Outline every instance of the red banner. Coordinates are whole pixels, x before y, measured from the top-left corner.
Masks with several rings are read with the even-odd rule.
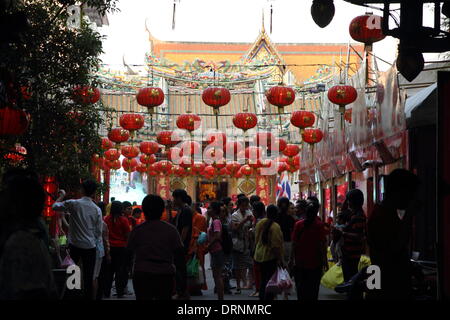
[[[167,176],[159,176],[155,178],[157,179],[156,183],[156,193],[161,196],[164,200],[166,200],[170,199],[171,196],[170,191],[170,178]]]
[[[267,206],[270,202],[270,196],[269,185],[268,176],[263,176],[257,175],[256,178],[256,194],[260,197],[262,202]]]

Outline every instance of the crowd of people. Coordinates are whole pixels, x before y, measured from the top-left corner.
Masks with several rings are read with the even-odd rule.
[[[82,183],[81,188],[83,194],[82,198],[65,200],[66,194],[62,189],[52,208],[59,214],[62,230],[66,230],[69,256],[82,269],[83,281],[82,295],[86,300],[110,298],[114,284],[116,297],[120,298],[130,293],[129,278],[137,300],[165,300],[174,299],[187,300],[207,289],[206,274],[210,269],[214,280],[214,291],[220,301],[227,295],[240,295],[244,294],[264,300],[273,300],[277,296],[271,291],[266,291],[266,286],[279,267],[287,269],[294,281],[298,300],[318,300],[320,281],[329,264],[327,250],[330,245],[334,262],[342,266],[345,282],[350,282],[359,273],[358,264],[362,255],[369,251],[372,259],[386,275],[374,298],[409,298],[410,278],[407,265],[412,227],[412,219],[408,209],[417,186],[417,178],[408,171],[397,169],[389,176],[386,183],[386,193],[383,202],[377,205],[369,220],[364,210],[364,194],[358,189],[350,190],[335,217],[323,222],[319,215],[321,205],[315,196],[292,203],[288,198],[279,198],[276,204],[265,205],[258,196],[237,195],[234,202],[230,197],[195,204],[185,190],[173,190],[172,200],[164,200],[158,195],[147,195],[140,204],[112,199],[108,205],[94,201],[98,183],[89,180]],[[44,205],[45,194],[35,175],[26,171],[4,174],[0,202],[2,207],[0,249],[0,299],[55,298],[56,294],[48,249],[49,241],[41,215]],[[199,271],[192,280],[192,259],[198,259]],[[287,291],[276,299],[290,299]],[[208,253],[210,266],[205,263]]]

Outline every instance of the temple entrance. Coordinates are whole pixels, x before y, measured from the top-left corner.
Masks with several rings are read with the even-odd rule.
[[[202,181],[198,181],[196,188],[196,202],[203,202],[209,200],[220,200],[228,195],[228,182],[218,182]]]

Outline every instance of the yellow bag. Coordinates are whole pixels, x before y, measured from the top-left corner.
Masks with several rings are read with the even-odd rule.
[[[358,267],[358,269],[359,271],[365,267],[367,267],[371,265],[371,261],[369,257],[365,255],[362,255],[359,262]]]
[[[337,265],[334,265],[323,275],[321,281],[321,285],[327,288],[332,289],[333,289],[338,285],[343,284],[344,280],[343,274],[341,266]]]

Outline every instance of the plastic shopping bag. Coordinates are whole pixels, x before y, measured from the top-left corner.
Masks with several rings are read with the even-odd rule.
[[[187,266],[187,276],[191,278],[197,278],[199,274],[199,261],[195,255],[188,261]]]
[[[62,262],[61,265],[61,267],[65,269],[72,265],[75,265],[75,263],[72,258],[71,258],[69,253],[67,252],[66,256]]]
[[[291,279],[287,270],[279,267],[267,284],[266,288],[266,292],[268,293],[279,294],[283,292],[290,292],[291,289],[293,285],[292,279]]]
[[[359,262],[358,269],[359,271],[363,269],[365,267],[367,267],[371,265],[371,261],[369,257],[365,255],[362,255]]]
[[[332,289],[341,284],[344,283],[344,279],[342,269],[343,268],[339,265],[334,265],[323,275],[321,281],[321,285],[327,288]]]

